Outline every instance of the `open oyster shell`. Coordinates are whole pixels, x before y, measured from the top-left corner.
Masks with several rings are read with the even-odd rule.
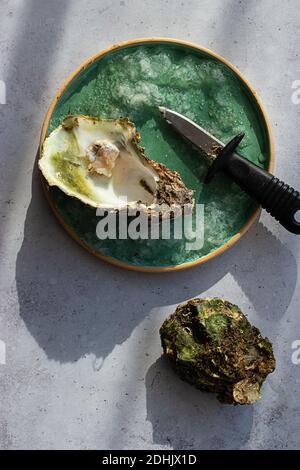
[[[172,171],[165,166],[146,157],[143,148],[139,147],[138,142],[140,138],[133,123],[126,118],[112,120],[78,115],[68,117],[45,139],[42,150],[42,155],[39,161],[39,167],[50,186],[57,186],[66,194],[77,198],[89,206],[102,208],[111,211],[135,207],[150,214],[154,212],[162,214],[171,208],[176,213],[182,213],[182,208],[186,208],[186,213],[190,212],[194,204],[193,191],[185,186],[178,173]]]

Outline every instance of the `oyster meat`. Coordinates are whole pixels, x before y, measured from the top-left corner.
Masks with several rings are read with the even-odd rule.
[[[126,118],[112,120],[79,115],[66,117],[62,124],[55,129],[44,141],[39,167],[50,186],[57,186],[66,194],[77,198],[84,203],[94,207],[104,208],[109,211],[120,210],[129,207],[135,207],[148,213],[159,211],[160,214],[171,207],[174,212],[182,213],[182,208],[186,207],[186,213],[190,212],[194,204],[193,190],[187,188],[178,173],[172,171],[162,164],[147,158],[144,154],[144,149],[137,144],[140,138],[133,123]]]
[[[275,361],[271,342],[262,336],[257,328],[251,325],[245,316],[238,307],[225,300],[217,298],[207,299],[196,298],[178,306],[175,312],[163,324],[160,330],[161,341],[165,356],[171,361],[177,374],[184,380],[194,385],[201,390],[216,393],[220,402],[232,404],[250,404],[256,402],[260,397],[261,386],[268,374],[275,370]]]

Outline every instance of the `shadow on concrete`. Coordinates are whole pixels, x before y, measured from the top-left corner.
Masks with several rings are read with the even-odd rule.
[[[245,445],[249,439],[253,422],[253,408],[249,406],[233,406],[220,404],[213,394],[203,393],[182,381],[176,376],[165,358],[161,357],[149,368],[146,377],[147,407],[147,420],[152,423],[153,433],[153,444],[170,447],[176,449],[238,449]]]
[[[193,270],[193,275],[189,271],[166,274],[144,274],[123,270],[105,263],[87,253],[65,233],[54,218],[42,192],[38,170],[35,169],[32,181],[32,198],[27,212],[24,230],[24,239],[17,257],[16,270],[16,282],[20,307],[20,314],[27,327],[49,358],[64,362],[72,362],[89,353],[93,353],[98,357],[106,357],[115,345],[123,342],[154,306],[183,302],[187,297],[195,296],[215,283],[217,279],[223,276],[224,272],[215,273],[204,268],[204,277],[199,276],[199,269]],[[182,285],[182,289],[178,289],[178,283]]]
[[[34,169],[32,183],[32,198],[27,212],[24,230],[24,239],[17,257],[16,270],[16,283],[20,308],[20,314],[28,329],[49,358],[62,362],[73,362],[87,354],[94,353],[96,357],[106,358],[116,344],[120,344],[128,338],[133,330],[153,308],[182,302],[210,289],[210,294],[228,297],[228,293],[211,288],[227,274],[231,274],[249,299],[259,315],[270,321],[270,331],[264,333],[272,337],[271,330],[284,313],[294,292],[297,274],[295,261],[290,251],[259,223],[235,246],[221,256],[204,265],[185,271],[158,274],[130,272],[107,264],[90,255],[68,236],[56,221],[48,206],[41,188],[38,170]]]
[[[55,68],[55,62],[61,41],[64,35],[64,22],[66,21],[69,2],[64,2],[57,0],[50,2],[42,2],[38,0],[27,0],[17,7],[22,13],[22,20],[17,22],[18,28],[15,32],[14,38],[16,45],[10,55],[10,65],[5,76],[0,78],[5,79],[6,89],[6,104],[0,107],[0,126],[1,154],[9,163],[0,176],[1,189],[7,201],[0,201],[2,216],[6,223],[13,213],[8,203],[16,191],[19,179],[20,173],[25,171],[26,165],[30,165],[27,159],[32,157],[31,153],[32,143],[38,136],[33,135],[33,130],[40,127],[42,113],[46,108],[47,104],[43,102],[43,98],[49,75],[49,71]],[[12,10],[10,14],[17,14]],[[24,201],[18,201],[19,205]]]

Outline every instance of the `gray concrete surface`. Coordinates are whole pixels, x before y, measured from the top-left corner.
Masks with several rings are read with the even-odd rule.
[[[265,104],[273,127],[276,146],[276,174],[299,188],[300,160],[299,124],[300,106],[291,102],[292,83],[300,78],[300,9],[297,0],[232,1],[228,0],[191,1],[127,0],[83,1],[0,0],[0,79],[6,83],[6,104],[0,104],[0,182],[1,198],[0,273],[1,305],[0,328],[0,447],[8,449],[102,448],[185,449],[237,449],[298,448],[300,443],[300,366],[292,363],[292,343],[300,338],[298,265],[300,260],[299,239],[288,233],[265,214],[235,247],[210,263],[184,272],[156,275],[127,272],[98,261],[72,241],[54,219],[44,199],[36,173],[33,169],[42,120],[53,94],[70,72],[89,56],[113,43],[134,37],[155,36],[179,37],[202,44],[225,56],[242,70],[257,89]],[[161,358],[158,329],[162,321],[175,305],[192,296],[219,295],[237,303],[274,343],[278,366],[265,385],[262,401],[252,407],[230,407],[220,405],[213,396],[200,393],[177,379]]]

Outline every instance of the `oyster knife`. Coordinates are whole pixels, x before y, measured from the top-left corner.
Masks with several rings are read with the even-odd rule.
[[[295,234],[300,234],[300,193],[290,186],[277,178],[267,171],[256,165],[235,151],[238,145],[244,137],[244,133],[236,136],[226,145],[208,132],[202,127],[186,117],[174,111],[164,107],[159,107],[159,109],[168,123],[179,133],[201,150],[207,157],[210,164],[204,183],[209,183],[217,172],[223,171],[245,191],[251,196],[278,221],[283,226],[289,231]]]

